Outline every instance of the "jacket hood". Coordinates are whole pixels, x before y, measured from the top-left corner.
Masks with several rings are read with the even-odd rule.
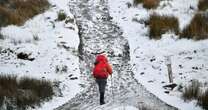
[[[104,62],[104,63],[108,62],[108,61],[105,55],[98,55],[96,58],[96,62]]]

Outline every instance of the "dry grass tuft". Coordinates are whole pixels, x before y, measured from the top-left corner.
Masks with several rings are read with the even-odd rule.
[[[156,9],[159,4],[160,0],[144,0],[143,3],[143,7],[147,9],[152,9],[153,8],[154,9],[155,7]]]
[[[180,38],[186,38],[190,39],[199,40],[207,39],[208,37],[208,16],[202,13],[199,13],[195,15],[190,24],[190,25],[187,26],[182,32],[180,36]]]
[[[153,38],[156,39],[160,39],[162,34],[163,34],[170,31],[172,32],[176,32],[174,33],[177,34],[179,33],[179,23],[177,18],[169,16],[162,16],[154,14],[152,15],[151,15],[149,20],[148,23],[150,27],[149,34],[150,38],[153,39]]]
[[[54,93],[53,94],[52,84],[50,81],[33,79],[31,78],[24,77],[19,80],[17,80],[16,76],[10,75],[1,75],[0,78],[0,106],[2,106],[3,102],[11,102],[9,103],[5,103],[7,107],[11,105],[18,107],[12,109],[25,109],[29,106],[40,105],[41,102],[47,100],[51,99]]]
[[[205,108],[203,109],[208,110],[208,88],[198,99],[198,103],[201,107],[202,105],[202,108]]]
[[[2,26],[11,25],[9,24],[19,25],[23,24],[25,21],[31,18],[39,13],[43,12],[45,9],[49,7],[49,2],[46,0],[2,0],[5,2],[1,2],[0,5],[0,27]]]
[[[134,0],[133,3],[135,6],[141,3],[143,3],[143,0]]]
[[[158,4],[159,6],[160,0],[134,0],[134,4],[135,6],[141,3],[143,3],[143,7],[147,9],[152,9],[157,8]]]
[[[190,84],[187,88],[186,86],[184,93],[183,91],[182,98],[185,100],[183,101],[192,100],[197,100],[197,104],[203,108],[204,110],[208,110],[208,89],[205,90],[205,92],[202,92],[201,88],[200,90],[200,85],[199,81],[192,81],[191,86]]]
[[[199,0],[198,7],[199,10],[202,11],[206,11],[208,8],[208,0]]]
[[[57,17],[58,21],[62,21],[66,19],[67,16],[66,13],[62,10],[61,9],[58,13],[58,19]]]
[[[182,96],[185,101],[188,100],[197,99],[199,97],[200,91],[200,83],[197,81],[192,81],[191,86],[190,84],[187,88],[186,86],[185,89],[182,95]]]

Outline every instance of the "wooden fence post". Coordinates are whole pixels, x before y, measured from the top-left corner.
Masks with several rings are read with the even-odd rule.
[[[173,83],[173,76],[172,73],[173,75],[172,71],[171,60],[171,56],[166,56],[166,62],[168,71],[169,83]]]

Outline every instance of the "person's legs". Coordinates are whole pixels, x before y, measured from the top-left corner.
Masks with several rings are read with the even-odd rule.
[[[103,104],[105,104],[104,97],[106,84],[107,83],[107,79],[97,79],[96,82],[98,83],[100,95],[100,102],[101,106]]]
[[[104,92],[100,92],[100,105],[101,105],[105,104],[104,97]]]

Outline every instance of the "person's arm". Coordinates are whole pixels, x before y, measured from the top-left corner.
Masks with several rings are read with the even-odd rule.
[[[112,72],[112,68],[111,65],[107,64],[107,68],[106,66],[107,70],[107,71],[111,76]]]

